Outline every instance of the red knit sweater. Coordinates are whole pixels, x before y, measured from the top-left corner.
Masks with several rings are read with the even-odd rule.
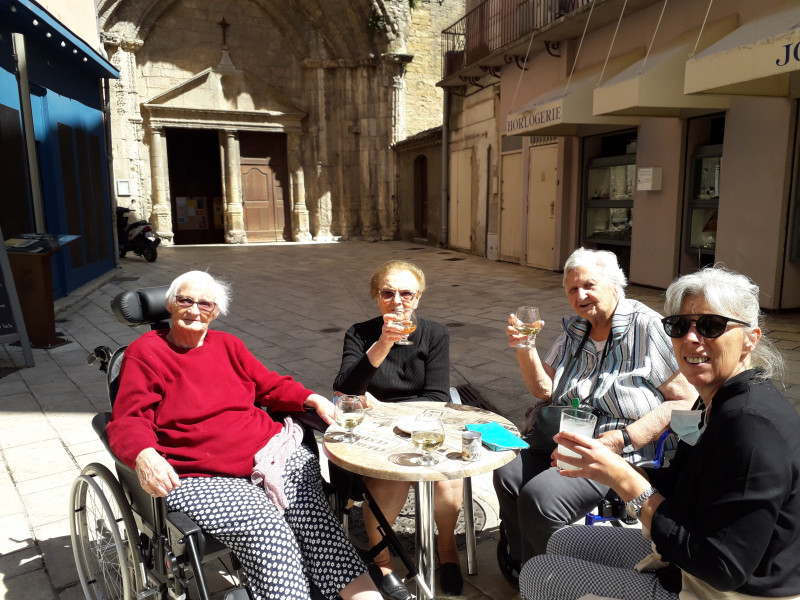
[[[288,376],[282,376],[268,370],[246,349],[242,341],[230,334],[209,330],[201,347],[189,349],[179,348],[166,341],[166,331],[147,332],[128,347],[123,358],[119,390],[107,431],[112,450],[124,462],[133,467],[137,456],[145,448],[152,447],[165,456],[181,477],[222,475],[243,477],[251,474],[255,455],[283,425],[272,420],[266,412],[255,406],[254,401],[270,409],[289,411],[301,411],[303,403],[312,392]]]

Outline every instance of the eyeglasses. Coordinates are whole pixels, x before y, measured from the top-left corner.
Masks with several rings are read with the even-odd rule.
[[[196,300],[190,297],[184,296],[175,296],[176,304],[181,308],[189,308],[196,304],[200,312],[207,313],[211,312],[216,307],[216,303],[205,300]]]
[[[726,330],[729,323],[731,322],[743,325],[749,325],[749,323],[736,319],[714,314],[706,314],[702,315],[675,315],[666,317],[661,320],[665,331],[668,336],[672,338],[680,338],[686,335],[691,327],[692,323],[695,324],[697,333],[705,338],[716,338],[722,335]],[[696,316],[698,318],[690,318]]]
[[[379,295],[381,299],[387,301],[392,300],[398,293],[403,301],[411,301],[418,293],[408,290],[401,290],[403,291],[395,290],[385,289],[379,291]]]

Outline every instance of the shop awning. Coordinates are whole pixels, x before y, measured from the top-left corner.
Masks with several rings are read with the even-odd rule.
[[[635,126],[639,124],[639,119],[632,117],[608,116],[598,116],[593,113],[593,91],[600,80],[601,74],[606,78],[613,76],[643,57],[644,50],[640,49],[609,60],[603,73],[603,63],[574,73],[568,84],[566,80],[550,91],[534,99],[519,109],[507,115],[506,135],[553,135],[558,136],[577,135],[580,126],[603,125],[626,125]]]
[[[735,15],[704,27],[701,34],[700,28],[685,33],[621,72],[594,90],[593,112],[597,115],[661,116],[680,116],[683,109],[729,109],[730,99],[726,96],[702,95],[688,95],[684,93],[684,77],[686,62],[697,45],[699,50],[705,49],[736,29],[739,20]]]
[[[800,82],[800,30],[800,5],[795,1],[781,3],[776,11],[746,23],[687,62],[685,70],[685,93],[706,93],[767,96],[788,96],[793,78]]]

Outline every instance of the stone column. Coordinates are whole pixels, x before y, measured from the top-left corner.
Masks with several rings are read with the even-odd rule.
[[[165,246],[172,245],[174,234],[172,230],[171,209],[169,198],[169,188],[166,143],[163,127],[154,125],[151,129],[150,150],[150,159],[152,175],[152,210],[150,220],[153,227]]]
[[[238,135],[236,130],[224,130],[225,142],[221,149],[223,157],[225,184],[225,235],[226,243],[233,244],[247,244],[247,239],[243,215],[241,170]]]
[[[298,242],[307,242],[312,240],[309,228],[309,212],[306,204],[304,171],[300,159],[300,137],[298,133],[289,132],[287,136],[288,164],[291,181],[290,187],[292,226],[292,240]]]

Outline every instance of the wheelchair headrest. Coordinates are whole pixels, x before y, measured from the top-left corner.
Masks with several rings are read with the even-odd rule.
[[[119,321],[130,326],[149,325],[154,328],[169,327],[170,315],[166,306],[166,293],[169,286],[157,286],[119,293],[111,302],[112,311]]]

